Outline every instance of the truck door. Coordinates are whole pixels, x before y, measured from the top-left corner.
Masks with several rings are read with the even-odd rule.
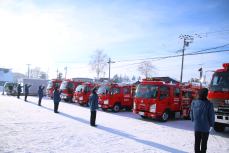
[[[123,90],[123,104],[121,105],[125,106],[132,107],[133,100],[132,99],[131,92],[131,88],[129,87],[124,87]]]
[[[110,105],[115,106],[113,105],[117,102],[121,102],[122,101],[120,89],[119,87],[114,87],[111,89],[110,98],[109,96],[109,101]]]
[[[168,107],[170,110],[170,88],[167,86],[161,85],[163,86],[160,86],[159,101],[157,107],[158,112],[162,112],[161,113],[165,112],[165,111]]]

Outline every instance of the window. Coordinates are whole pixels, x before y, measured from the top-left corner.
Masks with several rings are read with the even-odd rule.
[[[180,89],[179,88],[175,88],[174,91],[174,97],[179,97],[180,95]]]
[[[130,94],[130,89],[128,88],[124,88],[123,91],[124,94]]]
[[[112,88],[111,90],[111,94],[116,94],[120,93],[120,89],[118,88]]]
[[[140,84],[137,88],[135,97],[136,96],[138,98],[157,98],[158,88],[158,86],[148,84],[148,85]]]
[[[163,99],[169,96],[169,87],[163,86],[161,86],[160,89],[160,99]]]

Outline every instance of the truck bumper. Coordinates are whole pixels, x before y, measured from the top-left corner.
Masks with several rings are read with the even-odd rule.
[[[222,115],[218,114],[216,114],[215,117],[215,122],[218,123],[228,124],[229,126],[229,116]]]
[[[145,112],[137,110],[133,110],[133,113],[137,114],[141,116],[144,116],[150,118],[156,119],[161,117],[163,115],[161,114],[153,113],[149,112]]]

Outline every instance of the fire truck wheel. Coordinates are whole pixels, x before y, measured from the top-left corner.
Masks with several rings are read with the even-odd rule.
[[[214,128],[215,131],[219,132],[223,132],[225,130],[225,126],[224,125],[219,123],[215,123]]]
[[[115,112],[119,112],[121,108],[120,104],[115,104],[113,108],[114,113]]]
[[[165,122],[169,119],[169,111],[167,109],[163,114],[161,118],[162,121]]]

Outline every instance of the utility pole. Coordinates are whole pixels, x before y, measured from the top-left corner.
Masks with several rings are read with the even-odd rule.
[[[202,88],[202,80],[203,70],[202,65],[201,67],[198,71],[200,72],[200,79],[199,77],[200,84],[200,88]]]
[[[110,73],[111,63],[115,63],[113,60],[112,62],[110,57],[108,62],[107,62],[109,65],[109,82],[110,80]]]
[[[59,73],[58,68],[56,72],[57,72],[57,79],[59,79]]]
[[[67,66],[64,68],[65,72],[65,78],[66,80],[67,70]]]
[[[30,78],[30,65],[32,64],[27,64],[28,68],[28,78]]]
[[[184,57],[185,48],[189,46],[189,44],[193,42],[193,37],[189,35],[180,35],[179,38],[182,39],[183,39],[183,43],[182,56],[181,71],[180,79],[180,83],[182,83],[183,75],[183,71]]]

